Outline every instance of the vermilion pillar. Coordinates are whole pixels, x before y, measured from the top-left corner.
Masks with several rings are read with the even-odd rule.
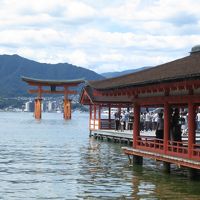
[[[138,137],[140,134],[140,106],[136,104],[134,104],[134,121],[133,136],[133,148],[137,148],[137,143]],[[137,164],[142,165],[143,161],[143,157],[137,155],[133,155],[133,164]]]
[[[64,116],[63,114],[64,119],[71,119],[71,101],[67,99],[64,99],[63,102],[64,112]]]
[[[98,129],[101,129],[101,105],[99,105],[98,118]]]
[[[195,133],[196,135],[195,131],[196,127],[195,126],[195,105],[191,102],[189,102],[188,105],[188,155],[190,159],[192,155],[193,145],[195,142]]]
[[[136,148],[137,144],[137,140],[140,133],[140,106],[138,104],[134,104],[134,117],[133,132],[133,148]]]
[[[36,100],[35,98],[34,111],[35,119],[41,119],[41,112],[42,106],[41,108],[42,102],[42,98],[37,98]]]
[[[165,153],[167,152],[168,144],[169,137],[170,131],[170,117],[169,119],[170,115],[170,111],[169,104],[166,102],[164,105],[164,149]]]
[[[95,128],[96,122],[96,108],[97,110],[95,103],[94,105],[94,129],[97,129]]]
[[[88,106],[90,107],[90,112],[89,125],[89,130],[91,130],[91,126],[92,116],[92,105]]]
[[[109,108],[108,112],[108,116],[109,124],[108,128],[111,129],[111,106],[109,104],[108,110]]]

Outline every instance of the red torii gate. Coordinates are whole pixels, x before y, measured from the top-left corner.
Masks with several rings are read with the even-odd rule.
[[[35,100],[34,109],[34,114],[36,119],[41,119],[41,108],[42,98],[42,94],[64,94],[63,106],[64,108],[64,116],[63,114],[64,119],[71,119],[71,100],[70,100],[68,95],[73,94],[77,94],[77,91],[71,90],[69,90],[69,87],[73,87],[77,86],[82,83],[84,83],[84,80],[82,79],[66,80],[50,80],[38,79],[22,76],[24,77],[21,77],[22,80],[27,83],[31,86],[35,86],[38,88],[36,89],[31,89],[27,91],[31,94],[38,94],[38,95]],[[57,87],[62,87],[65,89],[61,90],[56,90]],[[49,87],[49,89],[43,89],[43,87]]]

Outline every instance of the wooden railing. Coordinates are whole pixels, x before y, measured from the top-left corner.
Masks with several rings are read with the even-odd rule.
[[[159,153],[163,153],[166,155],[174,156],[182,158],[189,158],[188,145],[187,141],[182,142],[172,141],[168,141],[167,147],[168,148],[164,149],[164,141],[160,139],[158,139],[153,136],[139,136],[137,140],[137,144],[136,148],[139,149],[152,152]],[[192,153],[192,157],[189,159],[198,160],[199,162],[200,158],[200,144],[194,144],[193,146]]]
[[[137,140],[137,148],[140,149],[146,150],[148,151],[150,150],[155,152],[159,152],[164,150],[163,140],[157,139],[155,137],[149,136],[139,136]]]
[[[115,123],[114,119],[109,119],[111,120],[107,119],[101,119],[100,124],[100,129],[115,129]]]
[[[172,141],[168,141],[167,152],[165,152],[169,155],[180,157],[184,158],[188,158],[188,143],[186,141],[182,142]]]
[[[200,159],[200,144],[193,144],[193,152],[192,150],[193,154],[192,152],[192,158],[197,159],[197,158]]]

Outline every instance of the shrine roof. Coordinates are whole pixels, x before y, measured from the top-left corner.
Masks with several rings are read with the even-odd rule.
[[[135,87],[148,85],[162,83],[178,81],[200,79],[200,54],[199,52],[197,53],[191,53],[191,55],[170,62],[146,69],[142,71],[137,72],[122,76],[119,77],[106,79],[98,81],[92,81],[88,82],[89,86],[95,89],[100,90],[108,90],[127,87]]]
[[[22,76],[21,79],[25,82],[26,82],[31,85],[42,85],[46,86],[51,85],[57,86],[72,85],[70,84],[77,85],[81,83],[84,83],[85,81],[84,79],[80,79],[64,80],[51,80],[43,79],[39,79],[28,77]]]
[[[86,86],[84,89],[87,93],[91,101],[91,102],[95,103],[94,102],[102,103],[101,102],[121,104],[126,103],[131,104],[132,102],[132,97],[126,95],[124,96],[95,96],[93,92],[94,92],[92,87]]]

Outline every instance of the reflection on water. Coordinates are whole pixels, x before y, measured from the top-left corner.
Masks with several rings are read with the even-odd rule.
[[[1,129],[0,134],[0,199],[71,199],[132,199],[136,200],[149,199],[200,199],[199,182],[188,181],[186,177],[179,171],[172,172],[173,175],[166,175],[160,172],[160,164],[145,159],[143,167],[137,166],[132,167],[128,166],[128,159],[123,155],[120,145],[111,143],[94,140],[88,137],[88,114],[73,113],[73,119],[70,121],[64,121],[61,114],[56,113],[43,115],[43,120],[39,121],[34,120],[31,113],[0,113],[0,125]],[[178,172],[178,176],[174,174]]]

